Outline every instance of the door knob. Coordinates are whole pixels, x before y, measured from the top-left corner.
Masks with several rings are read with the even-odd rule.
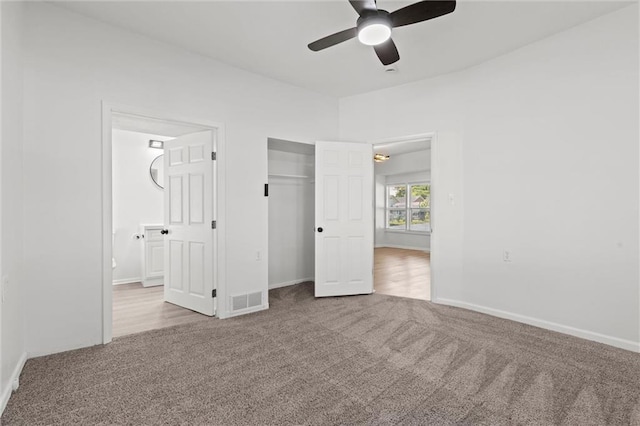
[[[319,233],[323,232],[323,228],[322,227],[318,227],[317,230]]]
[[[161,234],[165,235],[169,233],[170,232],[166,229],[162,229],[164,230],[161,230]]]

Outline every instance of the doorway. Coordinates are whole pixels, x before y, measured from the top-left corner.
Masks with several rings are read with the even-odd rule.
[[[219,191],[224,175],[224,166],[218,158],[224,149],[220,124],[198,120],[187,120],[130,108],[104,105],[103,111],[103,343],[108,343],[113,337],[190,322],[205,320],[210,317],[194,312],[190,297],[198,303],[204,301],[207,316],[214,312],[216,293],[205,288],[217,289],[217,283],[224,271],[217,267],[221,262],[222,226],[212,231],[214,220],[220,221],[224,209],[217,209],[217,199],[224,195]],[[183,246],[198,256],[186,261],[187,266],[201,265],[198,271],[187,271],[188,283],[182,282],[181,267],[167,253]],[[205,221],[208,232],[196,228],[196,234],[207,234],[208,244],[179,239],[195,224],[204,229]],[[184,208],[185,216],[183,222],[176,222],[171,199],[186,200]],[[198,292],[194,291],[193,277],[199,278]],[[177,170],[182,175],[174,179],[172,174]],[[204,193],[203,197],[193,198],[196,193]],[[210,162],[208,150],[216,164]]]
[[[268,138],[267,145],[268,179],[268,258],[268,288],[272,289],[307,282],[314,281],[315,234],[314,230],[315,196],[315,145],[272,138]]]
[[[374,167],[375,185],[375,233],[374,266],[374,287],[377,293],[425,300],[431,300],[431,174],[431,143],[433,138],[430,134],[387,140],[374,144],[376,162]]]
[[[134,117],[114,113],[112,125],[112,139],[113,245],[113,337],[117,337],[201,320],[206,317],[183,307],[164,302],[164,269],[164,236],[161,232],[164,228],[164,189],[166,185],[164,170],[164,144],[190,129],[170,128],[165,125],[164,130],[155,125]],[[137,129],[155,132],[145,134]]]

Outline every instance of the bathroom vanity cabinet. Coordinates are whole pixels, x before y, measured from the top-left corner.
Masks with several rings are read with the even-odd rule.
[[[164,284],[164,236],[160,233],[163,229],[163,225],[150,225],[141,225],[141,234],[143,235],[142,272],[142,286],[147,287],[156,286]]]

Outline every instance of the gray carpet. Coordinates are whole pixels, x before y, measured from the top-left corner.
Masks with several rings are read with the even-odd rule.
[[[13,395],[2,418],[3,425],[74,424],[194,424],[248,425],[271,424],[431,424],[435,425],[566,424],[577,425],[640,424],[640,356],[627,351],[456,308],[442,307],[423,301],[379,295],[314,299],[311,283],[271,291],[269,311],[227,320],[214,319],[120,338],[107,346],[90,348],[29,360],[25,366],[19,390]]]

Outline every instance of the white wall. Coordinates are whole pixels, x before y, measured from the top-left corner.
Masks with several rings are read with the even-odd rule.
[[[386,212],[386,176],[377,174],[374,173],[374,202],[375,206],[374,215],[374,227],[375,225],[374,243],[375,247],[383,247],[385,240]]]
[[[256,261],[256,251],[267,251],[267,199],[263,195],[263,184],[267,182],[266,144],[268,136],[289,140],[308,141],[335,139],[337,135],[337,100],[240,70],[206,58],[74,14],[49,4],[29,2],[26,6],[25,145],[25,223],[40,223],[44,211],[54,230],[45,234],[37,227],[27,227],[25,233],[25,261],[31,266],[24,276],[30,300],[27,349],[33,356],[101,343],[101,285],[101,100],[166,112],[174,115],[224,123],[227,155],[226,200],[220,200],[226,212],[227,223],[219,223],[226,231],[226,268],[225,295],[267,290],[267,261]],[[223,313],[228,306],[222,297],[217,308]]]
[[[430,149],[416,152],[393,155],[387,161],[375,164],[374,169],[376,185],[375,199],[376,207],[376,216],[375,221],[376,225],[375,242],[376,247],[394,247],[430,251],[430,236],[423,234],[386,230],[385,226],[386,206],[386,185],[393,184],[403,184],[430,181],[431,155]]]
[[[436,165],[432,171],[433,200],[436,213],[432,242],[448,246],[431,248],[442,275],[434,278],[437,302],[459,305],[636,350],[640,349],[638,213],[639,190],[638,10],[636,4],[530,45],[463,72],[344,99],[340,103],[341,138],[367,140],[438,131],[432,151]],[[512,262],[503,262],[504,249],[511,251]]]
[[[340,105],[340,135],[342,139],[367,140],[438,131],[436,160],[442,169],[433,177],[434,201],[440,205],[435,225],[443,237],[431,260],[441,251],[448,253],[438,265],[447,265],[435,281],[448,284],[437,290],[437,300],[523,316],[547,326],[623,345],[638,343],[638,75],[637,9],[622,10],[461,73],[341,100]],[[225,123],[227,147],[227,224],[227,287],[237,293],[267,290],[267,264],[254,259],[267,248],[267,202],[261,191],[266,180],[266,136],[302,141],[331,140],[338,136],[335,100],[271,80],[70,13],[48,4],[26,3],[24,122],[24,223],[40,223],[44,212],[51,228],[48,234],[33,226],[24,226],[24,261],[31,266],[22,272],[28,305],[27,347],[32,356],[101,343],[101,100]],[[513,250],[512,263],[501,262],[504,247]],[[532,208],[530,198],[541,201]]]
[[[315,172],[315,156],[274,150],[268,150],[269,170],[269,230],[269,287],[274,288],[314,279],[314,245],[315,241],[314,228],[315,205],[313,176]],[[274,174],[302,176],[307,176],[310,178],[297,178],[270,176]]]
[[[377,175],[395,175],[429,171],[431,167],[431,152],[429,148],[421,151],[399,154],[390,156],[390,158],[384,162],[374,163],[374,173]],[[425,141],[425,145],[429,142]]]
[[[25,332],[24,268],[22,259],[23,243],[23,195],[22,175],[23,171],[22,146],[23,133],[22,100],[23,85],[22,74],[22,33],[23,5],[16,2],[0,2],[1,49],[1,115],[0,178],[1,185],[0,190],[1,221],[0,228],[0,276],[2,280],[0,351],[0,414],[10,395],[14,381],[18,376],[26,359]],[[42,216],[37,227],[46,232],[47,223],[46,216]]]
[[[145,241],[132,238],[136,234],[140,234],[140,224],[163,224],[163,190],[152,181],[149,170],[151,162],[158,156],[162,154],[162,150],[148,148],[149,139],[160,140],[172,139],[171,137],[113,129],[112,152],[113,176],[112,180],[113,208],[113,230],[115,234],[113,250],[113,255],[116,261],[116,267],[113,271],[113,283],[137,282],[141,280],[142,274],[142,246]]]

